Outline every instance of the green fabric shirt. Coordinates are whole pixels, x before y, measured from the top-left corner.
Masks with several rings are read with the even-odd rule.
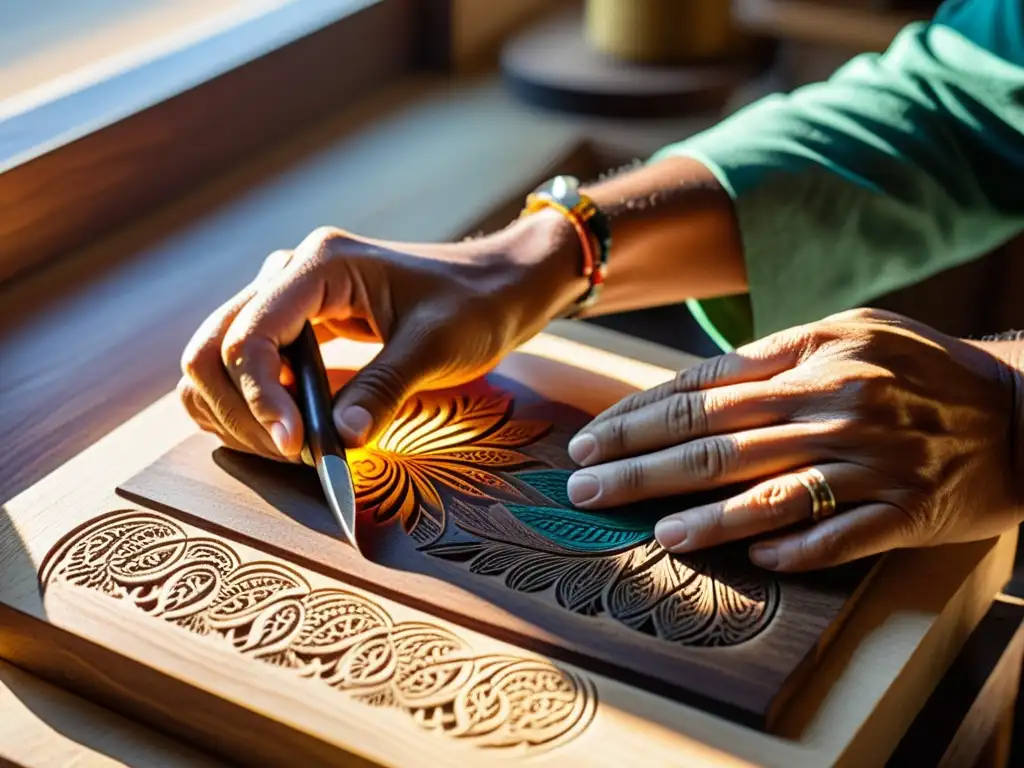
[[[724,351],[761,336],[859,305],[984,254],[1024,230],[1024,0],[948,0],[929,23],[915,23],[902,30],[885,53],[861,55],[851,60],[827,81],[755,102],[711,129],[658,152],[651,161],[671,155],[691,156],[708,166],[735,201],[748,275],[748,295],[689,302],[693,313]]]

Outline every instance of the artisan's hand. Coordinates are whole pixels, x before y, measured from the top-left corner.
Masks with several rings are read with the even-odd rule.
[[[320,341],[336,336],[385,342],[382,351],[341,390],[335,404],[335,421],[347,445],[359,445],[377,434],[408,395],[421,388],[455,386],[481,374],[519,343],[536,333],[583,290],[571,226],[555,212],[541,212],[488,237],[452,244],[412,244],[372,241],[333,229],[316,230],[294,250],[272,253],[255,280],[203,322],[183,353],[180,395],[193,420],[235,449],[296,461],[303,444],[303,425],[297,405],[285,387],[290,375],[278,351],[297,337],[306,319],[312,320]]]
[[[570,443],[570,454],[584,467],[570,478],[570,497],[586,510],[739,484],[748,489],[723,502],[675,512],[661,520],[655,531],[660,543],[673,552],[686,552],[733,540],[769,536],[750,548],[751,560],[765,568],[792,571],[827,567],[891,549],[987,538],[1011,528],[1022,520],[1022,499],[1013,470],[1019,417],[1013,404],[1022,391],[1014,371],[977,347],[889,313],[859,310],[777,334],[683,372],[671,383],[631,396],[596,418]],[[833,491],[837,513],[810,526],[811,495],[792,472],[816,466]]]

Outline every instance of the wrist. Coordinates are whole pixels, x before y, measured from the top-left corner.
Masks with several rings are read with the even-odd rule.
[[[520,275],[523,298],[546,323],[564,313],[588,287],[588,280],[582,273],[582,246],[575,228],[562,214],[553,209],[546,209],[518,219],[503,232],[507,238],[506,252]]]
[[[1009,470],[1015,497],[1015,506],[1019,509],[1024,508],[1024,345],[1019,341],[969,340],[969,345],[986,353],[994,360],[998,368],[1000,380],[1006,392],[1010,406],[1008,430],[1009,450]]]

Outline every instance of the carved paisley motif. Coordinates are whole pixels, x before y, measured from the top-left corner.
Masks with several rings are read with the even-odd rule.
[[[596,709],[595,689],[586,678],[541,659],[477,655],[463,638],[445,627],[421,621],[396,622],[382,606],[365,596],[340,588],[312,589],[301,573],[277,562],[246,562],[222,541],[190,536],[171,518],[140,510],[107,514],[77,529],[47,555],[39,574],[43,588],[62,581],[130,602],[146,614],[177,625],[193,633],[219,637],[238,653],[294,671],[302,677],[316,680],[369,705],[392,707],[404,712],[422,728],[481,747],[537,751],[565,743],[588,727]]]

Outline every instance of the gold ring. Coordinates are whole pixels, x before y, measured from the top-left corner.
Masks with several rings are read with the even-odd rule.
[[[836,502],[833,492],[821,471],[816,468],[812,467],[794,475],[808,492],[812,504],[811,517],[812,521],[817,522],[834,514],[836,510]]]

